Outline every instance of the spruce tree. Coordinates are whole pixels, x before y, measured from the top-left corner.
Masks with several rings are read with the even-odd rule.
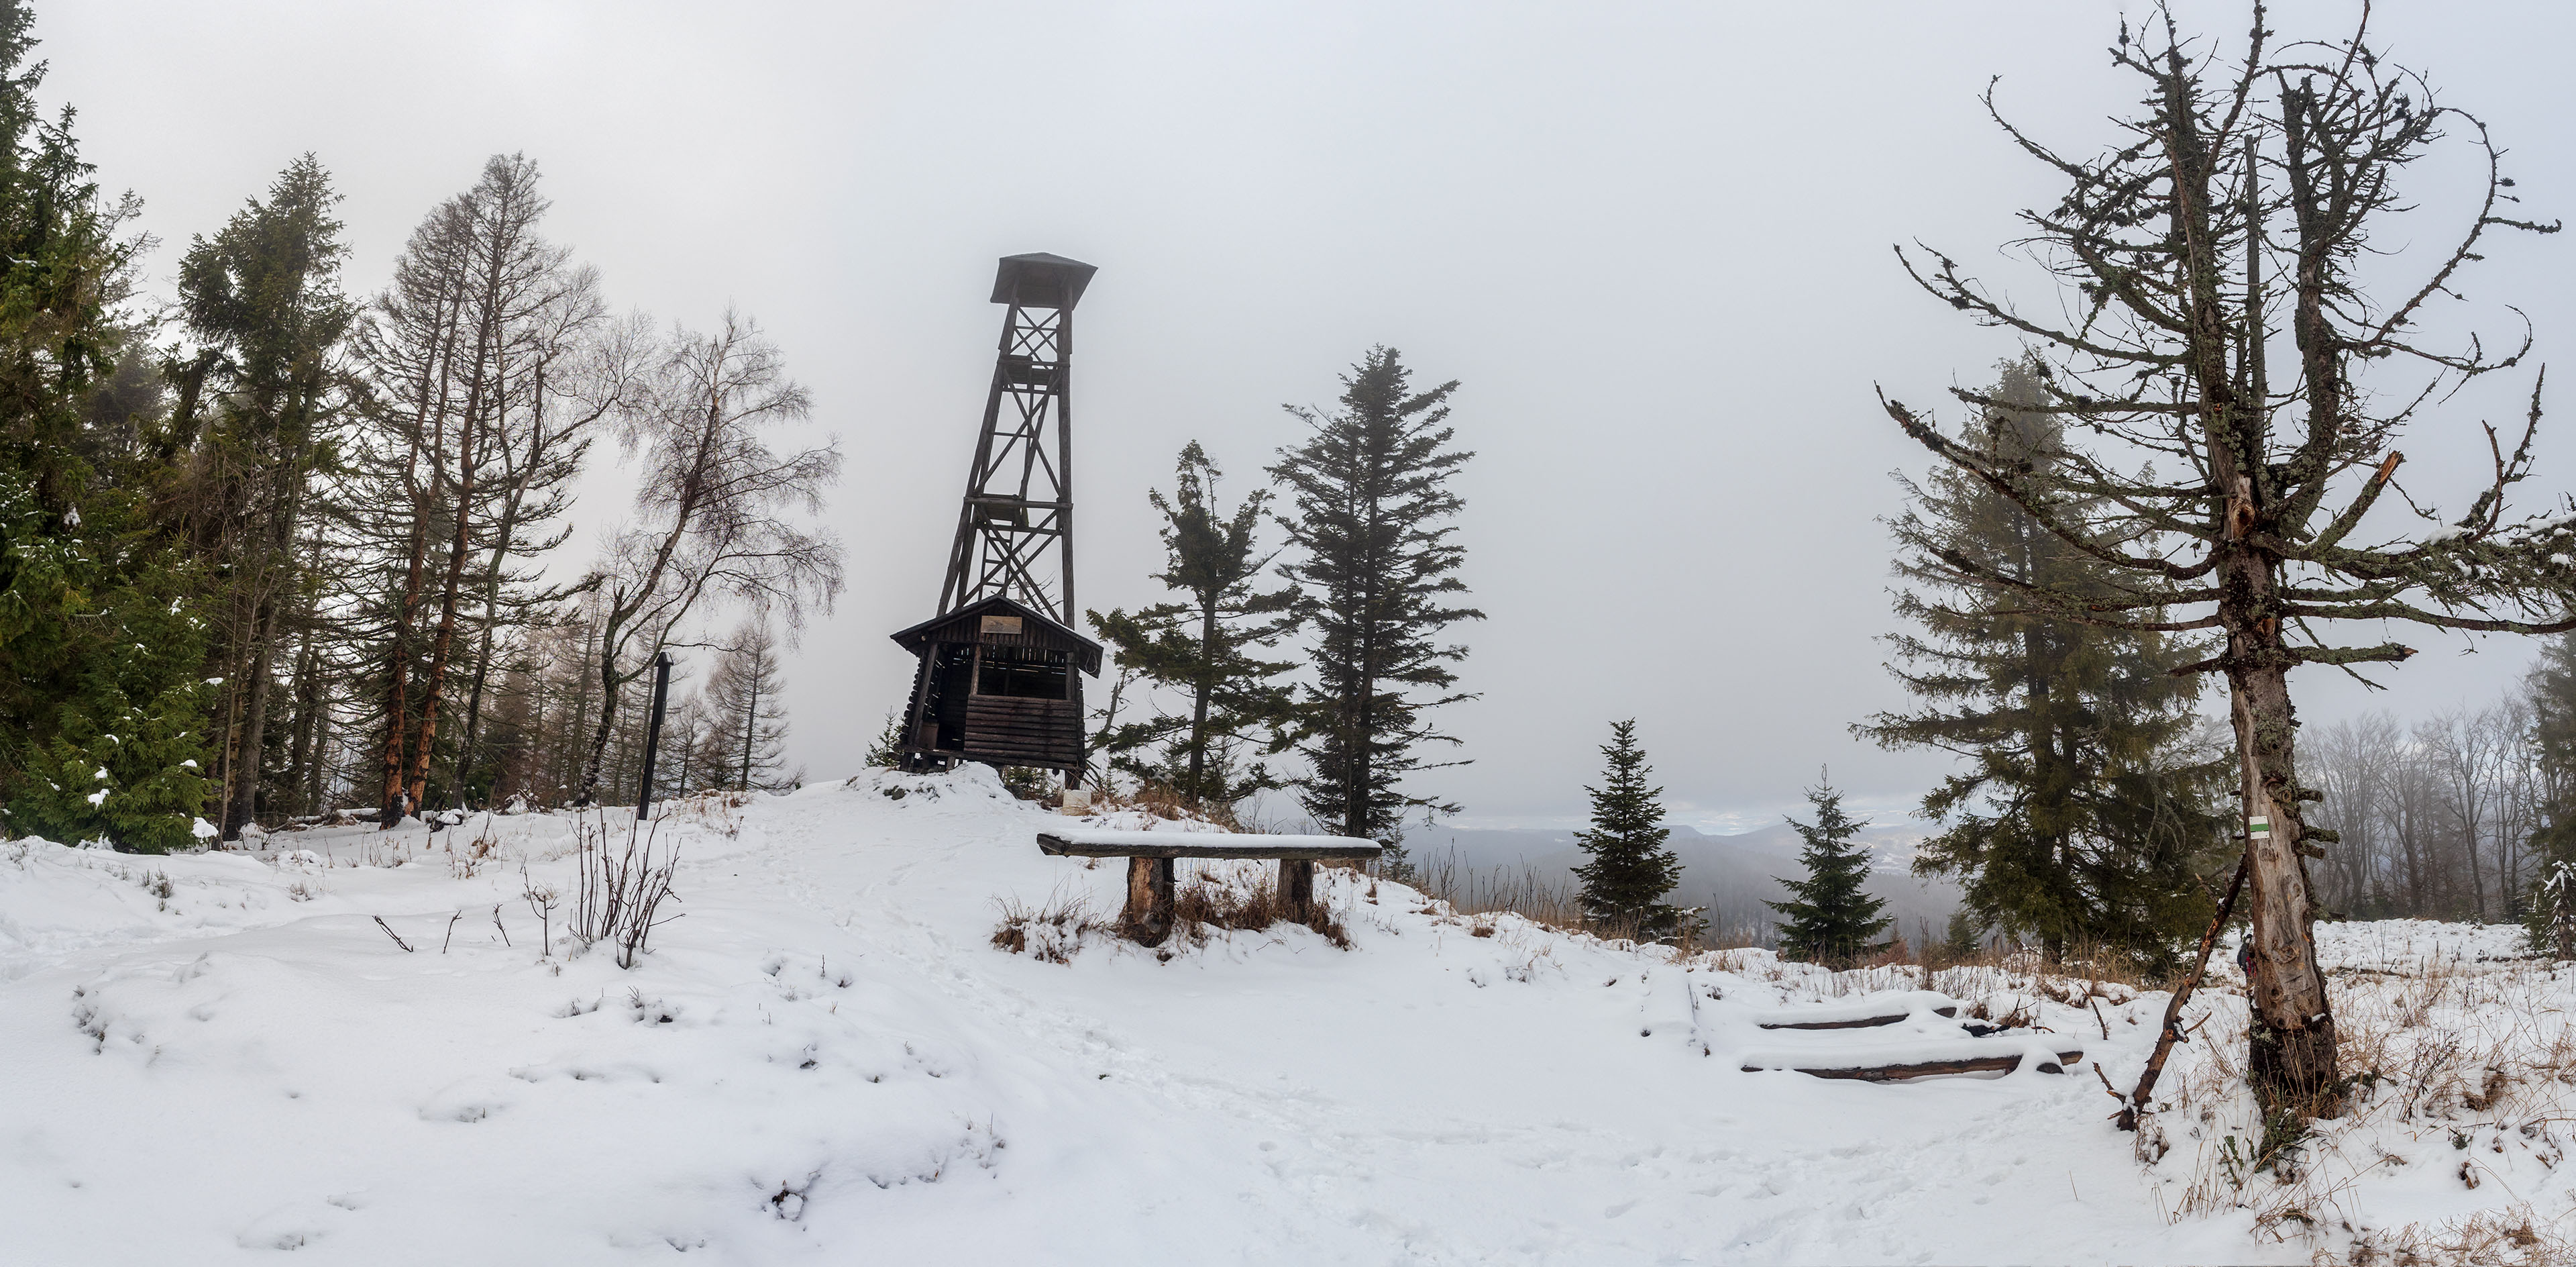
[[[1086,612],[1093,629],[1114,649],[1117,665],[1156,685],[1181,693],[1183,709],[1111,728],[1104,740],[1114,768],[1172,789],[1193,806],[1227,806],[1280,783],[1259,763],[1241,768],[1234,755],[1258,734],[1269,751],[1291,711],[1291,692],[1273,680],[1296,665],[1258,656],[1288,632],[1294,589],[1260,590],[1256,584],[1272,557],[1259,551],[1256,532],[1269,500],[1268,490],[1254,490],[1228,515],[1219,504],[1215,488],[1223,473],[1194,440],[1179,455],[1174,496],[1151,490],[1150,502],[1165,519],[1160,534],[1167,552],[1166,569],[1153,577],[1185,597],[1134,611]],[[1148,759],[1126,755],[1159,743],[1161,749]]]
[[[2538,781],[2536,813],[2539,820],[2530,840],[2536,863],[2545,874],[2551,863],[2576,863],[2576,634],[2561,634],[2542,641],[2538,660],[2526,676],[2523,694],[2531,709],[2530,743],[2532,765]]]
[[[1800,857],[1808,873],[1804,880],[1779,879],[1793,894],[1792,901],[1764,903],[1784,917],[1779,927],[1780,950],[1783,957],[1839,965],[1884,948],[1885,944],[1871,940],[1893,921],[1877,916],[1884,903],[1863,891],[1871,855],[1853,839],[1864,825],[1849,819],[1842,809],[1840,793],[1826,782],[1806,791],[1816,815],[1813,825],[1787,820],[1804,841]]]
[[[1430,725],[1424,710],[1472,697],[1452,691],[1465,647],[1438,641],[1445,626],[1484,614],[1452,603],[1466,589],[1455,573],[1465,557],[1452,521],[1463,504],[1447,481],[1473,454],[1449,447],[1454,430],[1444,425],[1455,380],[1416,394],[1397,350],[1380,346],[1344,376],[1339,410],[1330,414],[1289,406],[1313,433],[1304,444],[1282,450],[1270,473],[1287,488],[1294,510],[1278,519],[1300,556],[1281,571],[1301,588],[1295,611],[1316,636],[1311,656],[1315,680],[1300,694],[1298,747],[1312,767],[1299,786],[1303,808],[1330,831],[1399,845],[1406,810],[1455,814],[1460,807],[1400,788],[1407,775],[1448,763],[1425,763],[1422,745],[1458,742]]]
[[[1899,477],[1911,504],[1890,526],[1900,549],[1895,571],[1918,587],[1899,592],[1895,610],[1922,631],[1891,636],[1900,664],[1889,669],[1921,703],[1913,712],[1884,713],[1853,729],[1887,748],[1928,747],[1959,754],[1968,764],[1924,797],[1921,815],[1946,824],[1916,855],[1917,872],[1960,877],[1967,907],[1985,925],[2035,937],[2053,960],[2079,942],[2116,946],[2161,971],[2209,917],[2210,901],[2194,873],[2223,865],[2225,827],[2215,807],[2231,767],[2224,754],[2192,749],[2201,678],[2174,673],[2209,651],[2195,641],[2159,631],[2109,628],[2058,618],[2011,592],[1963,582],[1957,561],[2029,585],[2117,602],[2120,584],[2106,565],[2046,530],[2012,498],[1955,467],[1942,466],[1920,485]],[[2047,411],[2040,367],[2026,360],[2006,363],[1979,416],[1955,443],[2027,473],[2034,487],[2063,460],[2062,423]],[[2080,513],[2082,496],[2057,488],[2070,512]]]
[[[178,509],[177,531],[200,553],[214,582],[206,599],[214,637],[211,674],[224,679],[214,734],[221,830],[232,839],[259,812],[264,756],[277,735],[269,729],[277,676],[295,615],[310,608],[314,581],[301,573],[303,539],[315,476],[334,464],[347,413],[338,352],[358,310],[337,286],[345,246],[333,210],[340,198],[318,161],[310,153],[295,161],[215,235],[195,238],[180,264],[178,309],[196,351],[170,360],[180,397],[168,440],[187,449],[185,469],[165,499]]]
[[[141,322],[125,309],[143,239],[123,235],[139,204],[104,196],[80,156],[68,108],[48,122],[34,98],[44,67],[30,58],[32,13],[17,0],[0,0],[0,538],[0,835],[37,834],[70,841],[104,840],[121,848],[161,850],[189,843],[191,819],[204,805],[203,633],[193,596],[201,578],[153,536],[149,501],[166,465],[160,386],[142,356]]]
[[[78,689],[57,712],[55,732],[29,756],[5,813],[6,834],[28,833],[68,843],[104,842],[127,852],[164,853],[195,843],[193,824],[211,789],[200,761],[207,751],[201,730],[207,707],[220,685],[196,677],[206,651],[205,625],[182,601],[184,574],[164,566],[115,589],[96,615],[117,641],[82,659]]]
[[[1684,912],[1661,901],[1679,883],[1680,861],[1666,846],[1670,830],[1662,825],[1661,788],[1646,786],[1651,769],[1634,736],[1635,721],[1612,722],[1613,741],[1600,749],[1606,759],[1602,787],[1586,788],[1592,803],[1591,828],[1575,834],[1578,845],[1592,860],[1573,869],[1582,883],[1579,898],[1588,924],[1617,929],[1646,942],[1678,933]]]

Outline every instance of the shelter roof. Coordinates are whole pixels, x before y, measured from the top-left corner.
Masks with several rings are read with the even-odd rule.
[[[1084,674],[1099,675],[1104,648],[1098,643],[1061,624],[1048,615],[1008,597],[998,595],[983,599],[892,634],[891,638],[908,651],[920,655],[933,642],[964,642],[995,641],[1067,651]],[[984,617],[1018,618],[1020,633],[997,636],[984,633]]]

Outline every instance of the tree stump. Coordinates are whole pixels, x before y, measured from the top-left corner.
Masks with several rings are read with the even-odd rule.
[[[1172,927],[1175,898],[1175,861],[1170,858],[1130,857],[1126,902],[1119,917],[1123,934],[1138,944],[1158,947],[1168,936]]]
[[[1278,864],[1276,903],[1281,919],[1302,925],[1311,923],[1313,908],[1313,884],[1316,859],[1281,859]]]

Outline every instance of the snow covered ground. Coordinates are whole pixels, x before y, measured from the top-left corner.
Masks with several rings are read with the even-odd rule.
[[[2085,1069],[1886,1086],[1741,1067],[1866,1050],[1901,1056],[1960,1044],[1912,968],[1831,975],[1742,950],[1693,961],[1431,907],[1405,888],[1334,873],[1319,881],[1352,946],[1297,928],[1227,934],[1162,954],[1087,935],[1066,964],[992,945],[1002,902],[1115,912],[1124,869],[1039,855],[1033,833],[1063,820],[1010,800],[981,768],[939,778],[872,774],[742,806],[687,802],[660,829],[681,847],[677,913],[633,971],[560,943],[542,958],[526,884],[569,885],[575,822],[561,815],[478,819],[451,831],[283,833],[268,853],[139,858],[19,841],[0,857],[0,1260],[13,1264],[216,1263],[277,1255],[353,1263],[627,1262],[686,1251],[733,1263],[1400,1263],[2301,1262],[2365,1236],[2527,1208],[2544,1236],[2569,1208],[2559,1090],[2533,1054],[2496,1090],[2480,1064],[2459,1073],[2480,1108],[2427,1089],[2400,1119],[2394,1089],[2284,1178],[2230,1170],[2224,1137],[2252,1120],[2205,1040],[2175,1061],[2162,1162],[2141,1166],[2089,1064],[2125,1088],[2143,1062],[2163,998],[2105,985],[2101,998],[1983,968],[1931,984],[1998,1017],[2022,1007],[2052,1032],[1998,1035],[2005,1049],[2083,1046]],[[2450,1027],[2461,1053],[2565,1049],[2566,974],[2519,961],[2510,935],[2426,924],[2331,928],[2327,949],[2367,1026]],[[1763,1031],[1761,1021],[1878,1010],[1910,1019],[1862,1031]],[[2214,1038],[2243,1007],[2222,989],[2191,1012]],[[500,846],[469,875],[454,853],[487,832]],[[1250,884],[1267,864],[1207,864]]]

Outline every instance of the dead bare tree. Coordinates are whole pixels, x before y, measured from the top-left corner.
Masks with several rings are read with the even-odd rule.
[[[2046,466],[1997,460],[1947,438],[1928,412],[1885,400],[1893,419],[1935,454],[2021,505],[2052,533],[2122,577],[2116,593],[2069,593],[2006,576],[1961,555],[1944,559],[1961,581],[2022,597],[2029,613],[2131,630],[2219,630],[2221,653],[2178,671],[2226,674],[2240,759],[2255,963],[2248,1078],[2268,1111],[2283,1120],[2340,1112],[2334,1026],[2310,931],[2313,900],[2304,864],[2334,833],[2306,826],[2303,804],[2322,795],[2298,778],[2288,671],[2303,664],[2396,663],[2415,653],[2407,645],[2341,645],[2333,621],[2401,621],[2444,629],[2531,633],[2573,628],[2575,514],[2509,517],[2507,491],[2529,475],[2540,406],[2535,380],[2527,425],[2511,448],[2487,427],[2492,479],[2448,525],[2359,542],[2364,520],[2396,482],[2399,434],[2464,380],[2516,365],[2530,341],[2497,356],[2471,335],[2456,351],[2432,346],[2417,331],[2498,229],[2557,230],[2506,214],[2515,197],[2484,123],[2439,101],[2424,78],[2377,55],[2364,18],[2347,37],[2275,46],[2260,5],[2239,59],[2227,62],[2160,11],[2146,30],[2123,28],[2110,56],[2147,89],[2115,147],[2093,158],[2069,157],[1986,107],[2016,146],[2051,170],[2066,190],[2054,204],[2025,211],[2023,248],[2066,289],[2064,317],[2030,316],[1940,252],[1898,250],[1906,268],[1927,291],[1984,324],[2016,332],[2048,368],[2044,409],[2066,418],[2067,451]],[[2409,207],[2398,187],[2411,165],[2447,140],[2463,142],[2482,168],[2467,222],[2429,257],[2376,239]],[[2429,261],[2413,285],[2381,290],[2391,255]],[[1973,391],[1953,391],[1972,410],[2001,405]],[[2290,362],[2276,381],[2271,358],[2284,335]],[[2421,373],[2396,391],[2379,382],[2410,367]]]
[[[842,547],[829,530],[793,521],[790,512],[819,512],[823,491],[839,479],[838,442],[785,452],[772,449],[774,432],[804,422],[812,412],[808,393],[786,376],[783,355],[750,320],[728,310],[716,331],[702,335],[679,330],[661,363],[620,417],[622,440],[644,456],[635,500],[643,521],[615,532],[598,575],[599,629],[590,656],[601,698],[575,803],[589,804],[598,797],[621,692],[713,602],[732,601],[776,614],[791,632],[800,628],[809,603],[828,609],[841,587]]]

